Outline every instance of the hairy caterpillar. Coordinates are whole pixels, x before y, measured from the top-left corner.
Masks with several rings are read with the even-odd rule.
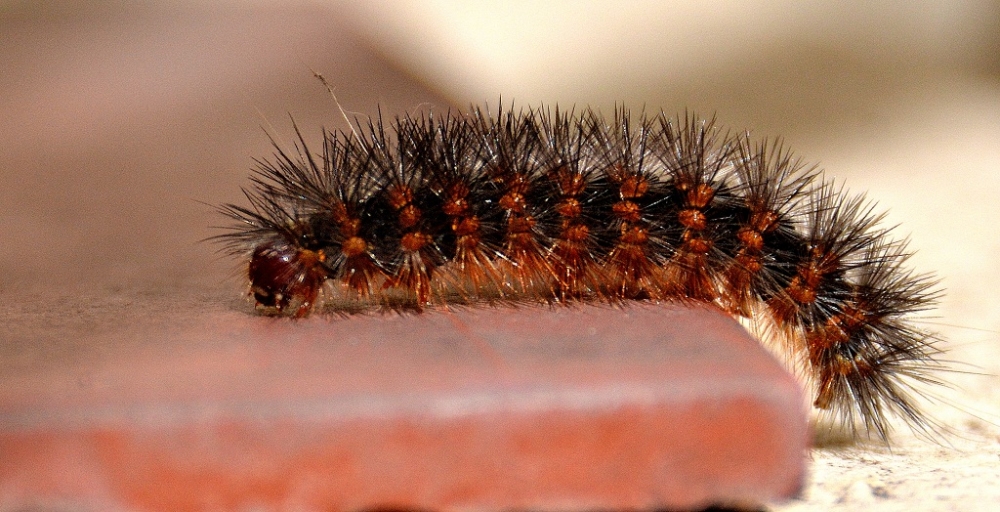
[[[293,152],[277,147],[274,160],[258,160],[251,187],[243,189],[250,206],[224,205],[219,210],[237,223],[219,238],[228,250],[248,261],[249,285],[259,311],[302,318],[321,305],[331,310],[412,309],[459,303],[694,301],[714,304],[733,315],[765,322],[765,332],[777,334],[815,386],[815,405],[854,431],[887,439],[889,416],[901,417],[922,431],[931,424],[914,402],[915,383],[938,383],[927,371],[938,366],[939,337],[913,325],[912,314],[932,308],[940,294],[932,275],[916,274],[904,265],[909,256],[905,240],[893,239],[871,201],[848,193],[793,156],[779,141],[755,141],[747,134],[733,135],[696,116],[632,115],[620,108],[611,120],[589,109],[579,113],[555,109],[498,110],[495,115],[478,108],[466,113],[398,117],[387,126],[380,117],[347,132],[325,131],[322,153],[311,153],[300,132]]]

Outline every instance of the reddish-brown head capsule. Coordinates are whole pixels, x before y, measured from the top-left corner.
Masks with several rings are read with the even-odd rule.
[[[259,246],[254,250],[249,266],[249,275],[252,293],[258,305],[274,309],[280,314],[284,314],[289,306],[296,307],[295,316],[302,317],[308,314],[327,276],[327,272],[323,264],[325,257],[322,251],[314,251],[300,248],[280,242],[271,242]]]

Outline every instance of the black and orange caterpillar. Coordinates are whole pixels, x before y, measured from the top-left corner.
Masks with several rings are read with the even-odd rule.
[[[556,109],[502,110],[399,117],[387,125],[379,117],[345,131],[325,131],[322,153],[311,153],[300,132],[293,151],[276,146],[274,160],[260,160],[245,193],[250,206],[223,205],[221,212],[238,222],[217,238],[248,263],[249,286],[259,311],[302,318],[322,306],[331,311],[423,309],[437,305],[654,301],[694,301],[713,304],[736,317],[763,319],[816,385],[814,405],[864,433],[886,439],[889,416],[898,416],[925,430],[929,424],[914,402],[915,383],[937,383],[928,371],[938,367],[939,337],[914,325],[913,314],[932,308],[940,295],[934,277],[909,270],[907,244],[882,226],[883,217],[863,195],[851,195],[793,156],[779,141],[753,141],[747,133],[733,135],[696,116],[632,115],[620,108],[610,120],[589,109],[578,113]]]

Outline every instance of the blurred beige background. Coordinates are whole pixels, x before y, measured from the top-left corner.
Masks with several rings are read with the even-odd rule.
[[[118,320],[124,303],[202,309],[241,307],[242,282],[233,276],[238,263],[216,255],[214,246],[201,242],[221,220],[207,204],[238,201],[253,158],[271,154],[265,130],[284,142],[293,138],[290,116],[315,141],[322,126],[345,127],[335,105],[311,70],[321,72],[334,86],[341,106],[355,116],[394,115],[423,108],[504,102],[527,106],[548,103],[591,105],[609,112],[617,103],[636,109],[716,113],[725,125],[761,136],[783,136],[795,151],[856,191],[867,191],[912,240],[917,269],[937,272],[948,291],[934,325],[951,340],[952,357],[986,376],[956,376],[964,409],[982,410],[986,424],[955,418],[957,428],[974,424],[987,433],[972,450],[1000,454],[995,415],[1000,406],[1000,308],[997,303],[1000,200],[1000,2],[978,0],[956,1],[536,2],[407,1],[403,2],[150,2],[0,1],[0,342],[9,361],[37,361],[17,352],[42,337],[72,336],[74,330],[99,330]],[[863,464],[834,472],[849,481],[810,489],[810,498],[794,508],[849,503],[854,481],[868,482]],[[852,457],[834,453],[832,461],[819,457],[817,475]],[[974,473],[997,475],[998,454]],[[963,497],[971,504],[984,487],[972,483]],[[902,491],[882,505],[908,507]],[[965,417],[945,407],[943,417]]]

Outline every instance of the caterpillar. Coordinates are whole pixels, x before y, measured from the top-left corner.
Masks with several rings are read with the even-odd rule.
[[[735,317],[753,320],[763,334],[774,336],[813,384],[814,406],[848,427],[851,434],[888,439],[891,418],[901,418],[920,431],[934,426],[918,407],[919,384],[941,384],[930,371],[940,366],[940,337],[915,325],[914,315],[933,308],[942,294],[933,275],[916,273],[905,264],[911,254],[906,239],[896,239],[871,200],[852,193],[791,153],[780,139],[755,140],[747,133],[730,132],[697,115],[633,114],[621,107],[609,118],[596,111],[552,108],[486,110],[474,107],[465,112],[430,113],[356,122],[349,131],[323,130],[322,152],[311,151],[298,127],[292,150],[275,143],[274,158],[257,160],[249,186],[242,189],[249,205],[224,204],[217,209],[233,222],[216,239],[243,261],[256,309],[265,314],[300,317],[319,311],[420,310],[452,304],[495,305],[530,303],[570,304],[579,302],[682,301],[712,304]]]

